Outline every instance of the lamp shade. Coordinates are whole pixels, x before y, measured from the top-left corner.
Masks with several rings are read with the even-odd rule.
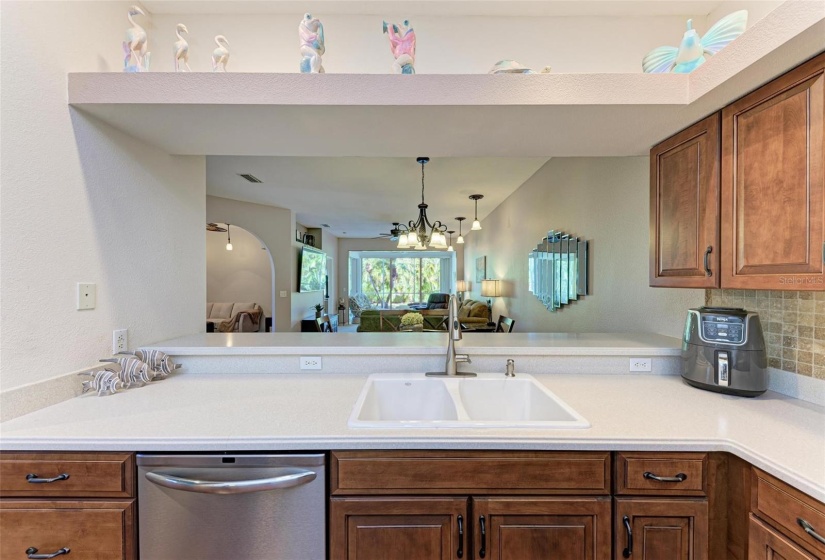
[[[481,295],[485,297],[501,297],[501,280],[482,280]]]
[[[464,280],[460,280],[456,281],[456,291],[459,292],[466,292],[467,290],[467,282]]]

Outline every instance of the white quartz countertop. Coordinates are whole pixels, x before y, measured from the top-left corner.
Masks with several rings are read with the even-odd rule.
[[[534,376],[587,419],[593,427],[580,430],[462,429],[349,429],[347,421],[367,374],[205,374],[181,373],[160,382],[107,397],[84,395],[0,424],[0,450],[243,451],[247,450],[422,449],[727,451],[741,457],[821,501],[825,501],[825,409],[771,392],[752,400],[697,390],[684,384],[677,375],[589,375],[547,374]]]
[[[165,341],[149,346],[176,356],[253,355],[276,355],[306,354],[309,348],[316,355],[389,355],[420,354],[432,355],[443,354],[446,343],[446,332],[399,333],[395,332],[379,333],[349,333],[341,332],[330,335],[318,333],[199,333]],[[679,339],[657,334],[633,333],[477,333],[465,332],[461,344],[462,350],[478,355],[507,355],[630,356],[634,355],[655,356],[674,356],[680,353],[681,343]]]

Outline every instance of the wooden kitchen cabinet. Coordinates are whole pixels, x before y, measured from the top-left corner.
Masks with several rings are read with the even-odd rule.
[[[26,558],[28,554],[51,554],[58,552],[71,558],[103,560],[132,560],[137,559],[135,465],[134,454],[83,452],[57,453],[23,453],[7,452],[0,455],[0,558]]]
[[[655,498],[615,498],[614,534],[614,558],[633,558],[639,560],[709,560],[708,516],[708,501],[703,499]]]
[[[751,514],[749,528],[749,560],[820,560],[815,556],[810,554],[774,529]]]
[[[468,548],[467,498],[413,498],[387,497],[365,498],[346,497],[330,499],[330,558],[345,560],[405,560],[411,558],[423,560],[445,560],[468,557]]]
[[[548,557],[573,560],[597,560],[610,558],[611,536],[611,453],[605,452],[392,451],[332,451],[331,456],[330,489],[330,556],[336,560],[391,559],[494,558],[504,560]]]
[[[719,242],[720,157],[720,117],[717,112],[650,149],[650,286],[670,287],[713,288],[720,286],[719,266],[720,258]]]
[[[825,94],[825,52],[736,101],[712,115],[653,147],[650,154],[650,285],[670,287],[789,290],[825,290]]]
[[[722,288],[825,290],[825,264],[822,259],[825,248],[825,145],[822,140],[825,129],[825,54],[822,54],[722,109],[722,200],[721,225],[722,253]]]
[[[519,560],[531,558],[549,558],[569,560],[596,560],[610,557],[611,543],[611,505],[609,497],[572,498],[562,497],[481,497],[472,499],[474,558],[483,558],[493,560]]]

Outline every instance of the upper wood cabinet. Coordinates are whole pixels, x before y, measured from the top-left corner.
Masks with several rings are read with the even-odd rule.
[[[651,177],[650,212],[651,241],[650,246],[650,286],[710,288],[719,287],[719,214],[720,118],[718,112],[652,148],[650,156]]]
[[[722,112],[722,244],[723,252],[722,286],[730,288],[822,290],[825,271],[823,260],[825,236],[825,147],[822,142],[825,129],[825,53],[815,58],[728,106]]]
[[[726,107],[720,115],[714,114],[651,149],[651,194],[650,285],[673,287],[793,290],[825,290],[825,105],[825,52]]]

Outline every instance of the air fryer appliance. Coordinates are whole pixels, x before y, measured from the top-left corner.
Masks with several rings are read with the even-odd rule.
[[[758,315],[739,308],[702,307],[688,310],[682,347],[682,377],[689,384],[695,387],[716,392],[751,397],[757,396],[767,391],[767,358],[763,333]]]

